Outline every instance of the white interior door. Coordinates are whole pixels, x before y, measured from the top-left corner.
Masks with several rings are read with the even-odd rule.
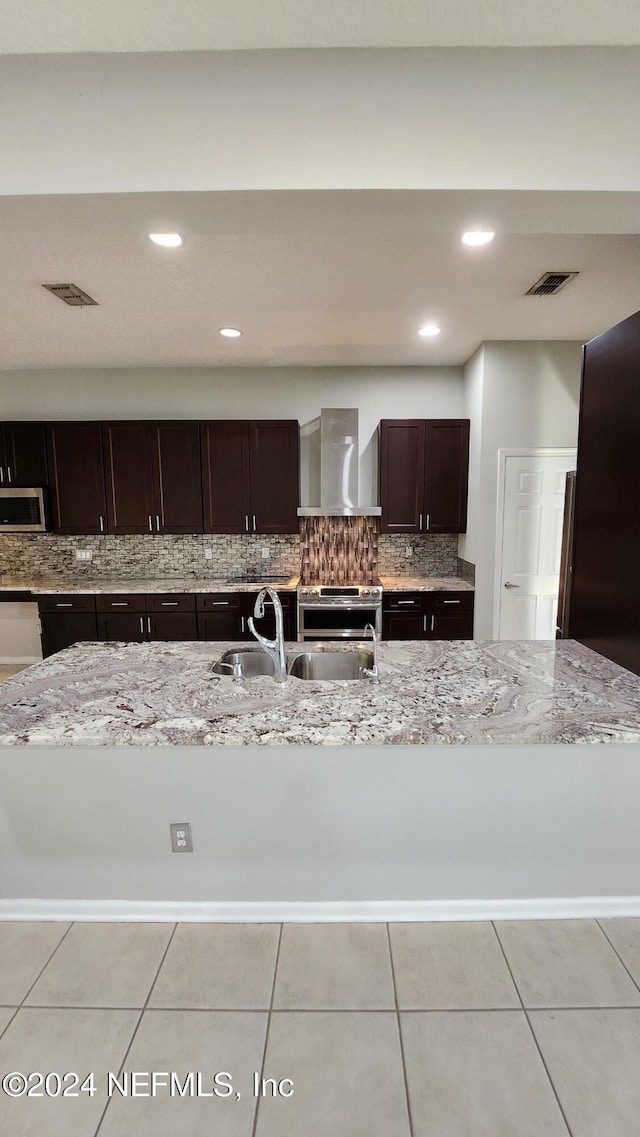
[[[503,469],[502,552],[499,567],[499,639],[555,639],[566,471],[575,468],[576,452],[568,450],[559,452],[533,451],[527,454],[505,455]]]

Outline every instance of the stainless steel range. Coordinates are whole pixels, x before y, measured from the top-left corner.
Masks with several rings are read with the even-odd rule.
[[[382,630],[382,586],[378,584],[323,585],[319,584],[300,585],[297,590],[298,610],[298,641],[325,639],[362,639],[367,625],[372,625],[380,638]]]

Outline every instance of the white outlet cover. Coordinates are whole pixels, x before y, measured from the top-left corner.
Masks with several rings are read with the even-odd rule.
[[[213,550],[210,548],[205,548],[204,553],[205,559],[209,560],[213,559]]]
[[[77,561],[92,561],[92,550],[84,549],[76,549],[75,556]]]
[[[261,551],[261,555],[262,559],[268,559],[270,555],[270,550],[268,546],[266,547],[262,547]]]

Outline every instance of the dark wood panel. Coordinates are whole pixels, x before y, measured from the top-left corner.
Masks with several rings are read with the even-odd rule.
[[[158,530],[153,490],[152,433],[150,424],[146,422],[106,422],[102,426],[109,532],[118,535],[152,533]]]
[[[106,503],[101,433],[100,424],[95,422],[57,422],[46,424],[47,462],[52,511],[52,524],[55,531],[66,534],[99,534],[106,531]]]
[[[572,599],[570,604],[569,635],[629,670],[640,675],[640,606],[637,602],[637,581],[640,556],[640,448],[638,444],[638,423],[640,419],[640,313],[635,314],[588,343],[584,349],[577,465]]]
[[[146,599],[146,608],[148,612],[186,612],[195,611],[196,605],[196,599],[195,594],[170,594],[147,594]]]
[[[159,532],[181,534],[199,533],[203,532],[203,516],[199,425],[197,421],[164,421],[151,424],[154,489],[154,500],[153,517],[159,519]]]
[[[297,533],[299,529],[297,510],[299,502],[299,423],[294,420],[265,420],[249,422],[250,482],[250,524],[252,531],[260,533]]]
[[[434,614],[431,618],[427,617],[427,629],[429,638],[437,640],[469,640],[473,638],[473,612],[468,610],[449,615],[441,613]]]
[[[473,610],[474,604],[474,591],[447,591],[445,592],[435,592],[426,594],[429,599],[429,610],[433,610],[437,613],[450,614],[462,610]]]
[[[192,641],[198,639],[198,630],[195,610],[191,612],[159,612],[147,617],[149,624],[149,636],[150,640],[169,641]]]
[[[26,487],[38,487],[47,485],[47,471],[44,423],[38,422],[6,422],[4,426],[5,460],[10,473],[8,484]]]
[[[198,633],[198,639],[208,641],[241,641],[250,637],[246,629],[246,620],[236,608],[217,611],[199,611],[197,615]]]
[[[427,594],[419,592],[415,593],[400,591],[385,591],[383,594],[383,612],[396,609],[402,611],[423,611],[425,600]]]
[[[119,641],[130,642],[144,642],[148,637],[146,616],[130,612],[110,612],[97,614],[98,639],[102,641],[115,642]]]
[[[45,594],[38,597],[39,612],[94,612],[96,607],[95,596],[91,594],[82,594],[73,593],[69,594]]]
[[[424,516],[424,488],[425,420],[381,420],[379,439],[381,526],[381,532],[419,533]]]
[[[395,610],[383,612],[382,621],[382,638],[386,640],[420,640],[424,638],[424,617],[420,612],[412,610]]]
[[[204,532],[213,533],[236,533],[247,532],[250,526],[249,451],[248,425],[246,421],[227,420],[200,423]]]
[[[46,613],[39,616],[42,630],[42,644],[43,656],[47,657],[78,642],[97,641],[96,614],[87,612],[72,612],[68,614],[58,614]]]
[[[131,611],[143,614],[146,610],[146,599],[144,594],[98,594],[96,597],[96,608],[98,612],[113,612]]]
[[[425,448],[424,531],[436,533],[465,532],[467,520],[468,470],[469,458],[469,420],[426,420]]]

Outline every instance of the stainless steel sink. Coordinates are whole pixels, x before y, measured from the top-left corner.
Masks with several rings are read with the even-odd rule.
[[[289,674],[300,679],[311,680],[331,680],[350,681],[362,679],[364,675],[364,669],[372,669],[374,661],[374,656],[372,652],[365,650],[345,652],[308,652],[297,655],[289,667]]]
[[[213,674],[232,677],[234,673],[234,667],[239,664],[243,678],[259,675],[273,675],[274,671],[273,662],[266,653],[259,648],[239,648],[225,651],[220,658],[212,667]]]

